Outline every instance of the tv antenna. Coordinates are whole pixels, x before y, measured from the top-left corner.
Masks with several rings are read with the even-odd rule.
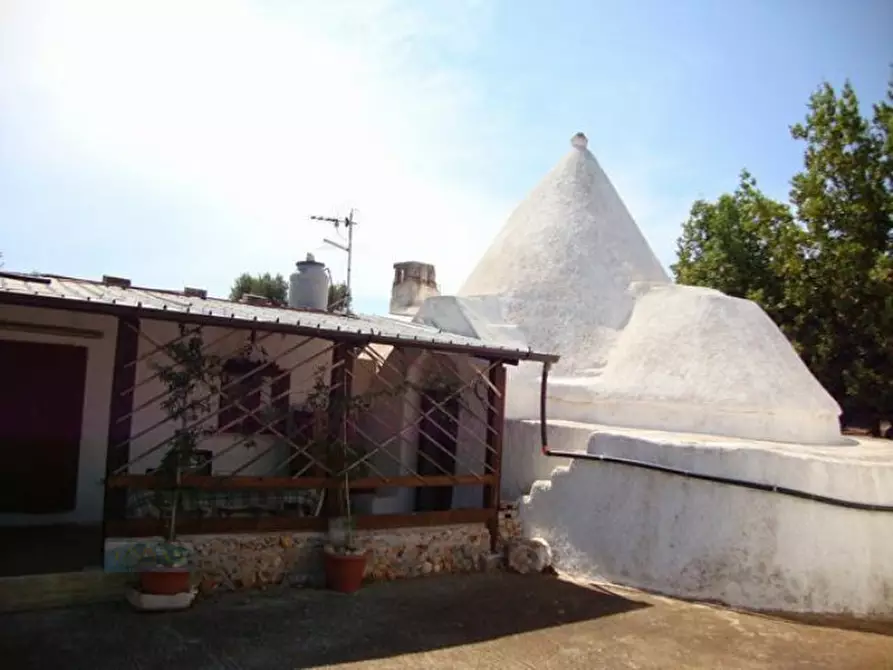
[[[346,245],[337,242],[324,237],[323,242],[343,251],[347,253],[347,274],[346,283],[348,295],[351,295],[351,279],[353,247],[353,227],[358,224],[354,219],[355,210],[351,209],[349,215],[343,218],[316,216],[309,216],[311,220],[327,222],[333,224],[336,231],[336,233],[342,224],[347,230],[348,237]]]

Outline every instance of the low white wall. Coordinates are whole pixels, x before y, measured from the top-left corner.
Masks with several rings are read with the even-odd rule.
[[[542,452],[541,435],[538,421],[506,420],[503,444],[503,454],[501,468],[501,500],[513,502],[529,492],[535,481],[548,479],[555,468],[569,464],[571,460],[544,456]],[[585,451],[591,432],[591,427],[571,422],[555,421],[547,423],[547,437],[550,445],[562,444],[562,450]]]
[[[0,514],[0,525],[33,525],[67,523],[94,523],[102,521],[105,469],[110,403],[117,329],[117,317],[80,313],[67,311],[3,305],[0,309],[0,319],[25,323],[101,331],[102,338],[98,339],[9,331],[0,331],[0,339],[84,347],[87,351],[87,365],[78,469],[76,507],[72,512],[56,514]]]
[[[614,464],[577,460],[536,485],[519,509],[525,535],[542,537],[551,544],[559,570],[687,598],[719,601],[734,606],[757,610],[844,614],[868,617],[892,617],[893,609],[893,513],[859,511],[790,497]],[[855,501],[893,505],[893,454],[879,441],[841,449],[782,449],[759,443],[705,443],[668,436],[599,433],[590,437],[589,452],[615,455],[700,472],[780,485]],[[551,447],[564,450],[569,445],[558,442]]]
[[[584,378],[558,377],[550,375],[547,389],[547,415],[550,421],[586,422],[621,428],[661,431],[676,431],[737,438],[819,446],[846,446],[854,442],[839,432],[838,413],[791,408],[775,411],[764,409],[733,408],[729,406],[689,404],[645,398],[635,398],[606,388],[604,379],[598,377]],[[541,366],[523,362],[509,379],[511,401],[507,409],[507,416],[512,419],[531,420],[540,416]]]

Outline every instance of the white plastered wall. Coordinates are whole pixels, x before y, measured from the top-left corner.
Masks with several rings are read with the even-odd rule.
[[[727,296],[712,289],[669,285],[650,288],[637,298],[629,323],[623,328],[601,374],[591,377],[550,376],[548,391],[548,416],[555,419],[655,430],[690,432],[797,444],[846,445],[849,441],[840,434],[838,404],[813,377],[788,341],[761,308],[753,302]],[[536,366],[522,365],[512,382],[514,394],[507,413],[514,418],[538,418],[540,383]]]
[[[806,368],[778,328],[756,304],[706,289],[672,284],[596,158],[588,151],[586,137],[574,136],[573,147],[516,208],[460,289],[460,299],[428,299],[415,318],[449,331],[508,342],[522,340],[537,351],[559,354],[548,389],[551,418],[641,428],[691,431],[744,438],[814,444],[843,444],[838,423],[839,407]],[[539,379],[527,368],[512,376],[513,398],[507,411],[511,417],[532,418],[539,416]]]
[[[76,509],[70,512],[58,514],[0,514],[0,525],[34,525],[68,523],[90,524],[101,522],[103,514],[105,464],[108,436],[110,403],[117,330],[117,317],[61,310],[13,306],[0,306],[0,319],[18,322],[98,331],[102,333],[101,339],[29,333],[6,330],[0,331],[0,339],[75,346],[87,348],[87,364],[77,484]]]
[[[544,538],[552,547],[557,567],[571,574],[623,584],[687,598],[716,601],[747,609],[893,617],[893,514],[849,509],[786,496],[610,463],[576,460],[550,473],[550,479],[534,483],[531,495],[522,502],[520,514],[525,535]],[[705,438],[647,431],[626,431],[577,424],[574,444],[587,443],[585,451],[664,465],[688,471],[781,486],[849,501],[893,505],[893,455],[881,440],[868,440],[847,448],[795,446]],[[534,422],[518,422],[518,440],[534,448],[539,428]],[[570,438],[557,440],[553,447],[562,450],[572,446]]]
[[[147,337],[140,337],[134,403],[135,413],[132,418],[130,460],[138,459],[130,470],[130,474],[138,474],[159,466],[167,447],[151,450],[172,436],[175,426],[165,420],[166,414],[158,397],[165,392],[165,387],[157,377],[153,364],[165,364],[167,357],[161,352],[151,353],[158,344],[168,343],[180,335],[177,323],[144,319],[141,330]],[[327,340],[311,339],[301,336],[259,332],[256,337],[257,345],[265,351],[268,359],[283,370],[291,369],[289,403],[299,406],[311,393],[320,365],[325,369],[324,380],[328,381],[328,369],[332,353],[324,353],[310,362],[290,368],[331,346]],[[209,436],[197,448],[210,450],[217,457],[212,464],[212,474],[229,474],[269,448],[267,453],[238,473],[242,475],[277,475],[276,467],[288,458],[289,450],[285,444],[277,444],[272,436],[254,436],[252,446],[242,445],[229,448],[243,437],[237,433]],[[208,352],[222,356],[234,354],[249,338],[250,331],[205,326],[201,332]],[[219,397],[213,396],[210,411],[217,411]],[[212,429],[218,424],[213,419],[209,424]]]
[[[360,426],[377,444],[386,443],[372,460],[375,470],[387,476],[407,476],[417,471],[419,465],[418,446],[421,399],[418,388],[423,388],[429,375],[441,373],[462,383],[470,382],[476,375],[476,370],[484,370],[486,364],[462,355],[435,354],[418,350],[379,347],[380,352],[388,361],[378,370],[377,377],[368,387],[372,393],[401,387],[407,380],[410,386],[400,394],[385,393],[375,398],[373,410],[377,420],[365,415]],[[456,474],[484,474],[486,425],[472,416],[471,411],[486,422],[487,412],[480,396],[468,387],[462,391],[456,454],[457,463]],[[380,489],[374,504],[375,513],[403,513],[413,511],[415,502],[415,489]],[[483,493],[480,485],[454,486],[453,508],[473,508],[481,506]],[[443,434],[439,432],[431,436],[436,439]],[[487,393],[479,385],[478,393]]]

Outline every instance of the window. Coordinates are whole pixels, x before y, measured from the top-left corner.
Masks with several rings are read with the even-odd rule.
[[[232,358],[225,363],[221,379],[220,406],[221,410],[218,415],[219,432],[247,435],[264,434],[274,434],[274,429],[280,432],[284,431],[289,402],[290,375],[275,365],[243,358]]]

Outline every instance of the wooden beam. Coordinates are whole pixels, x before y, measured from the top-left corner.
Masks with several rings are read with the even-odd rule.
[[[336,488],[344,485],[342,480],[322,477],[303,477],[229,476],[184,475],[181,481],[184,488],[216,491],[239,490],[288,490]],[[457,475],[453,476],[438,475],[419,478],[415,476],[373,477],[358,478],[350,481],[350,489],[401,488],[414,488],[469,485],[493,484],[496,480],[494,475]],[[108,478],[107,484],[110,489],[124,489],[129,488],[147,490],[171,487],[169,482],[153,475],[116,475]]]
[[[185,519],[178,521],[178,534],[183,535],[277,532],[325,532],[328,522],[324,517],[286,516],[259,516],[255,517],[244,517]],[[383,530],[401,528],[426,527],[485,522],[489,520],[489,509],[455,509],[451,510],[402,514],[365,515],[354,517],[358,530]],[[128,519],[107,521],[107,537],[142,537],[163,536],[167,526],[165,520],[153,519]]]
[[[355,517],[357,529],[375,530],[382,529],[436,526],[469,523],[485,523],[489,518],[489,510],[473,508],[467,509],[454,509],[442,511],[434,511],[403,514],[392,514],[364,515]]]
[[[331,371],[328,422],[330,443],[343,445],[348,443],[347,419],[348,405],[352,397],[352,384],[356,351],[351,345],[342,342],[336,344],[333,350]],[[328,491],[325,497],[324,507],[326,516],[330,519],[346,515],[346,502],[337,487]],[[331,473],[335,474],[347,466],[337,449],[330,449],[326,455],[328,468]]]
[[[488,525],[491,536],[491,548],[495,553],[498,540],[501,479],[501,467],[505,418],[506,380],[506,371],[504,365],[498,364],[491,367],[489,374],[487,424],[490,429],[487,433],[487,445],[491,448],[486,449],[486,470],[493,474],[494,482],[484,487],[483,496],[483,506],[489,513]]]
[[[319,517],[293,516],[273,516],[239,517],[225,517],[195,519],[185,518],[177,522],[178,535],[235,533],[284,532],[320,532],[325,530],[327,526],[326,519]],[[140,537],[165,536],[167,529],[167,521],[158,519],[131,519],[127,520],[111,520],[106,522],[106,537]]]
[[[81,338],[86,339],[102,339],[104,335],[103,331],[92,329],[88,329],[41,324],[9,320],[0,320],[0,330],[65,337]]]
[[[137,359],[138,354],[140,322],[136,317],[124,316],[118,318],[108,428],[106,454],[106,481],[104,505],[104,520],[124,519],[126,504],[126,491],[112,489],[108,483],[109,475],[118,469],[124,467],[130,460],[130,446],[135,380],[138,366],[127,364]]]
[[[283,477],[233,476],[184,475],[181,479],[181,484],[183,488],[206,490],[262,490],[277,489],[288,490],[326,488],[327,479],[316,477],[297,478]],[[171,487],[170,481],[166,481],[162,478],[152,475],[118,475],[108,478],[108,487],[113,488],[156,489],[167,489]]]

